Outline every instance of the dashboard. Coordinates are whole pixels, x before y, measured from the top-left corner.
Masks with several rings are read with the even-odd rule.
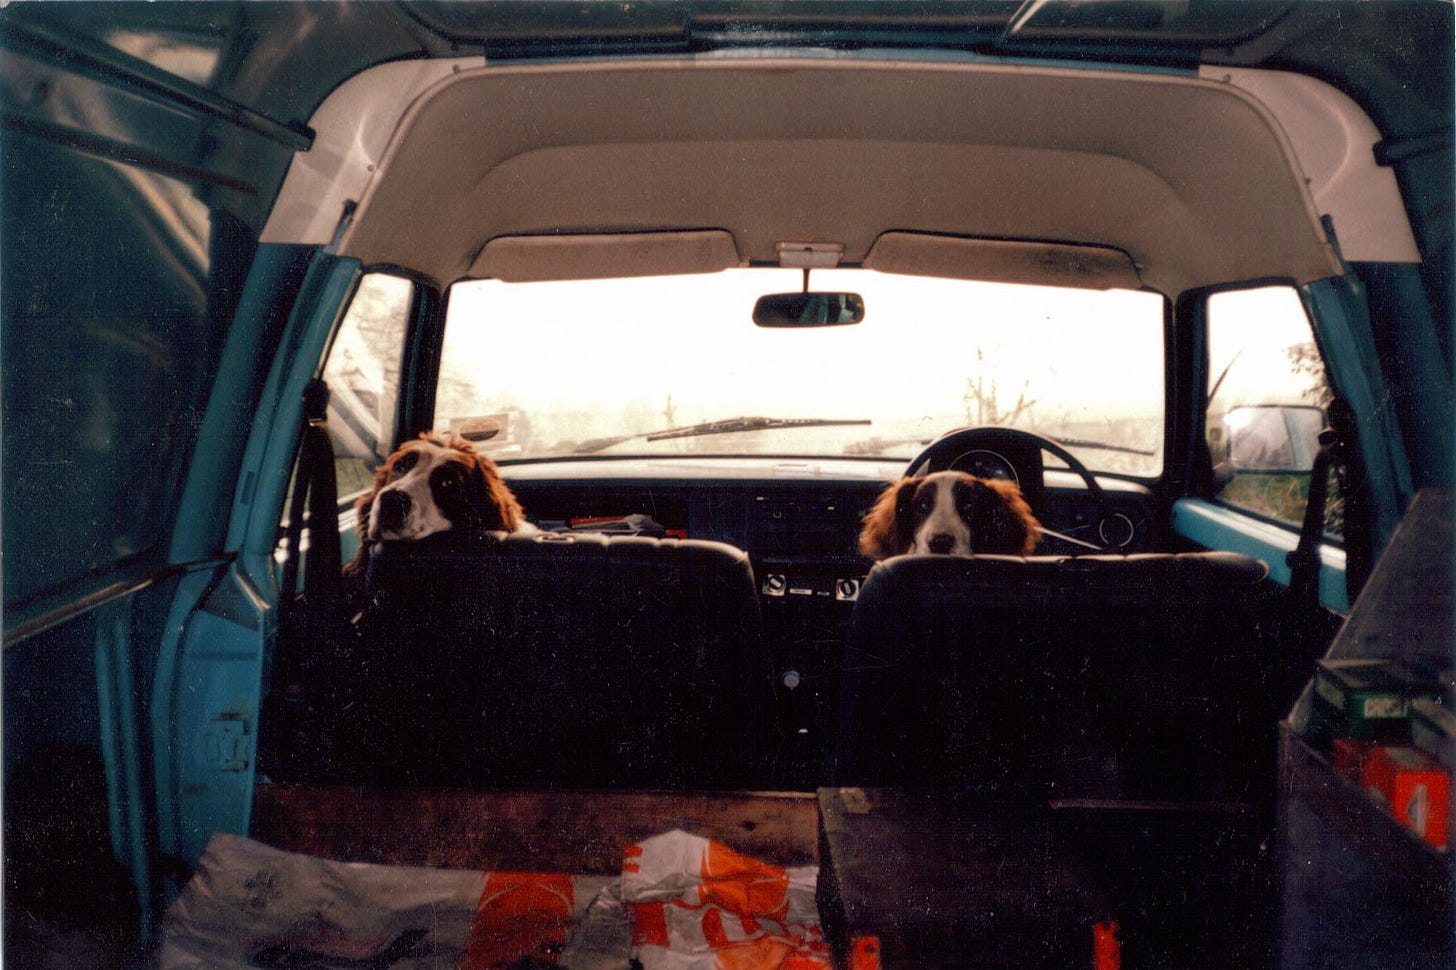
[[[725,542],[748,551],[758,576],[769,575],[773,566],[792,563],[854,562],[869,565],[856,553],[861,520],[885,486],[902,477],[903,462],[848,460],[795,461],[736,457],[729,459],[606,459],[597,461],[518,463],[500,469],[532,521],[544,528],[577,528],[634,515],[647,517],[672,535]],[[1108,507],[1103,510],[1078,475],[1052,467],[1044,471],[1044,491],[1033,504],[1048,530],[1119,552],[1146,552],[1160,547],[1153,493],[1143,484],[1099,476]],[[1038,552],[1050,554],[1076,552],[1076,544],[1048,534]]]

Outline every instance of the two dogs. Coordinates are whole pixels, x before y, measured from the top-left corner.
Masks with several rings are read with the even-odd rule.
[[[501,478],[494,462],[457,436],[426,432],[397,449],[377,472],[371,490],[355,504],[361,545],[355,559],[343,568],[346,580],[362,581],[371,542],[383,539],[418,539],[452,529],[518,531],[527,525],[522,506]],[[864,518],[859,543],[861,553],[876,559],[910,553],[966,555],[985,553],[1028,556],[1040,539],[1040,525],[1017,487],[1009,482],[977,478],[961,472],[943,471],[916,478],[906,478],[887,487]]]

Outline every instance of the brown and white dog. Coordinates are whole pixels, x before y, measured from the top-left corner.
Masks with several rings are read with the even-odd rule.
[[[942,471],[920,477],[906,478],[887,487],[864,518],[859,547],[864,555],[881,558],[913,552],[958,555],[986,554],[1027,555],[1033,552],[1040,539],[1041,527],[1015,483],[999,480],[981,479],[962,472]]]
[[[525,525],[523,508],[501,478],[494,462],[458,436],[423,432],[418,439],[402,444],[376,472],[372,489],[355,503],[360,543],[357,557],[343,568],[347,582],[362,583],[372,542],[383,539],[417,539],[454,529],[518,531]]]

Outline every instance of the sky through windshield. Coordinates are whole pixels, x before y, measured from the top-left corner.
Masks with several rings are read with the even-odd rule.
[[[610,453],[738,453],[912,457],[924,441],[966,424],[999,424],[1130,447],[1132,453],[1099,449],[1080,455],[1094,468],[1154,474],[1159,470],[1163,403],[1163,301],[1157,294],[1022,286],[891,275],[859,270],[815,270],[810,281],[815,289],[848,289],[864,295],[867,315],[860,325],[814,329],[759,329],[751,323],[752,304],[762,293],[800,290],[802,279],[797,270],[742,269],[707,275],[518,284],[477,280],[452,287],[437,410],[437,427],[492,413],[509,415],[509,439],[486,447],[503,458],[573,453],[610,439],[741,416],[870,421],[870,425],[771,429],[660,442],[629,440],[609,445]]]

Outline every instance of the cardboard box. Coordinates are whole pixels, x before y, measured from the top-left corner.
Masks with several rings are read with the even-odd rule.
[[[1449,778],[1442,765],[1422,750],[1407,745],[1374,746],[1366,760],[1364,783],[1372,796],[1383,802],[1390,813],[1400,822],[1430,844],[1442,849],[1446,848]]]
[[[1417,699],[1411,703],[1409,716],[1412,744],[1435,757],[1449,772],[1456,771],[1456,713],[1446,706],[1427,699]]]
[[[1317,702],[1322,708],[1331,736],[1405,743],[1409,740],[1408,712],[1411,701],[1422,698],[1435,699],[1441,693],[1436,672],[1394,660],[1325,660],[1318,661],[1314,683]]]

